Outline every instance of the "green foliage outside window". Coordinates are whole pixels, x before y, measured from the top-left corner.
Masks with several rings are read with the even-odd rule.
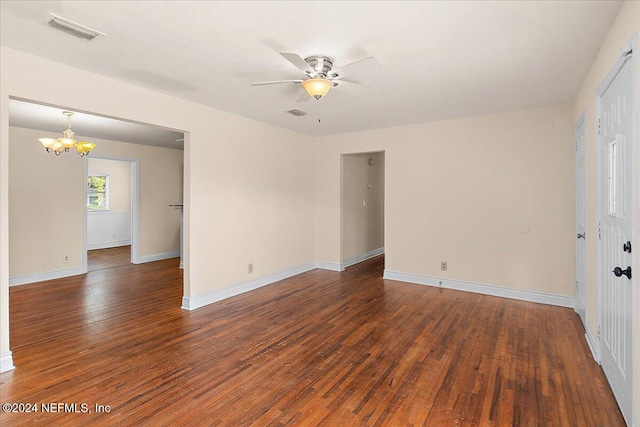
[[[87,207],[88,210],[108,210],[108,176],[104,175],[100,176],[88,176]]]

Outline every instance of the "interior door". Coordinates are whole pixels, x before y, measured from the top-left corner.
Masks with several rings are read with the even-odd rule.
[[[586,242],[586,161],[585,153],[586,151],[585,140],[586,137],[584,113],[575,128],[574,140],[575,144],[575,232],[576,236],[575,245],[575,309],[582,321],[584,326],[586,321],[585,317],[586,295],[586,257],[587,253]]]
[[[599,286],[600,349],[602,366],[627,423],[631,423],[633,370],[632,340],[633,326],[633,299],[632,290],[638,271],[632,271],[633,257],[638,257],[638,248],[632,246],[633,232],[632,190],[633,186],[632,177],[633,155],[632,148],[635,118],[635,110],[633,94],[633,62],[629,56],[609,85],[600,92],[597,147],[599,151],[597,164],[599,185],[598,200],[598,245],[597,259]]]

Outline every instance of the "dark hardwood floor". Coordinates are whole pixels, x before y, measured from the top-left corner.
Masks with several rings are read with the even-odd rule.
[[[87,252],[88,264],[88,272],[111,268],[125,266],[131,264],[131,245],[127,246],[124,246],[112,248],[91,250]]]
[[[602,372],[589,353],[577,315],[569,309],[422,286],[381,279],[382,256],[357,265],[342,273],[315,270],[191,312],[180,309],[183,277],[177,259],[97,270],[81,276],[10,288],[11,343],[16,369],[0,375],[1,402],[38,403],[39,413],[1,413],[1,426],[41,425],[264,426],[300,425],[479,426],[621,426],[625,425]],[[78,413],[43,413],[40,404],[76,403]],[[96,412],[95,405],[109,405],[109,412]]]

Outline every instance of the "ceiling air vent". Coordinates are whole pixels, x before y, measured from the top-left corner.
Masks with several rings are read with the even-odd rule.
[[[307,112],[297,109],[286,110],[287,114],[288,113],[295,116],[303,116],[307,114]]]
[[[51,13],[52,18],[49,22],[50,26],[56,29],[77,37],[87,40],[92,40],[100,35],[104,36],[106,34],[61,17]]]

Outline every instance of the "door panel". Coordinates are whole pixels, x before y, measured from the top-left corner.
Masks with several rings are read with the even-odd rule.
[[[602,365],[625,419],[629,422],[631,417],[633,372],[632,357],[632,284],[636,279],[630,279],[624,275],[617,277],[613,272],[616,267],[624,269],[632,265],[632,256],[638,256],[624,251],[623,246],[626,242],[632,240],[633,227],[631,214],[632,164],[631,140],[633,120],[632,113],[633,109],[631,92],[633,72],[632,61],[627,60],[615,78],[600,98],[600,115],[598,145],[599,191],[598,210],[599,214],[598,249],[598,272],[600,299],[601,358]]]

